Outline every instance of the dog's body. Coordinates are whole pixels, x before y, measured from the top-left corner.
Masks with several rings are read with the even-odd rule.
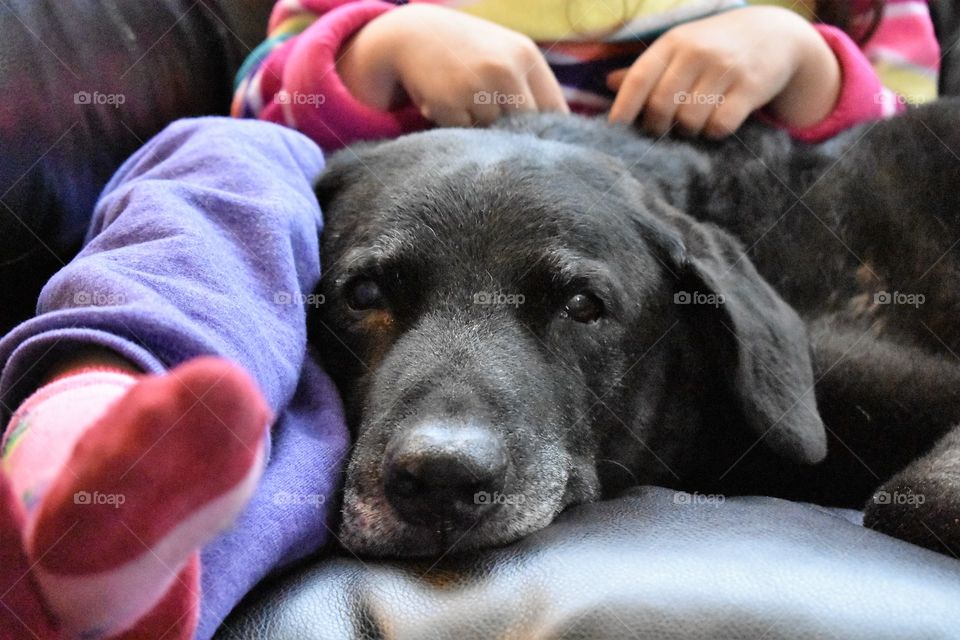
[[[316,342],[342,389],[358,440],[348,469],[342,538],[359,552],[421,556],[503,543],[544,526],[565,506],[599,498],[632,483],[659,483],[698,491],[759,492],[840,505],[861,505],[882,485],[867,507],[867,524],[936,549],[960,552],[960,267],[953,245],[960,242],[960,103],[941,102],[896,119],[862,127],[822,146],[794,145],[781,133],[750,125],[724,144],[650,140],[596,120],[542,116],[503,120],[494,130],[438,130],[340,153],[318,188],[327,219],[323,253],[325,304],[313,322]],[[467,498],[487,494],[486,505]]]

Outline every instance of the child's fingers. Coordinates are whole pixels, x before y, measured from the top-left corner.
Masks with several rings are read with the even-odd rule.
[[[501,105],[501,114],[515,112],[534,112],[539,110],[538,103],[532,91],[531,87],[524,85],[519,88],[516,93],[517,101]]]
[[[610,122],[633,123],[645,105],[649,95],[656,85],[667,68],[671,58],[669,50],[665,47],[657,47],[658,40],[639,57],[624,75],[608,117]]]
[[[495,89],[477,91],[472,94],[468,110],[474,124],[482,126],[488,126],[505,114],[521,111],[534,111],[537,107],[533,94],[522,78],[514,76],[501,78]]]
[[[502,88],[498,95],[497,106],[497,117],[508,113],[521,111],[530,112],[538,110],[538,104],[531,87],[528,83],[528,78],[524,76],[513,76],[503,83]],[[492,120],[484,123],[489,125]]]
[[[535,104],[535,109],[542,112],[547,111],[566,113],[570,112],[559,83],[543,56],[539,56],[534,65],[527,74],[527,82]]]
[[[540,104],[533,92],[533,87],[527,85],[519,94],[524,97],[514,109],[514,111],[540,111]],[[552,111],[552,109],[547,109],[547,111]]]
[[[497,120],[504,111],[499,105],[493,104],[474,104],[469,107],[469,115],[472,125],[486,126]]]
[[[692,89],[678,108],[675,117],[679,129],[686,135],[695,136],[700,135],[712,115],[725,102],[725,94],[733,82],[732,76],[728,74],[716,74],[708,71],[695,82]]]
[[[470,112],[461,106],[423,104],[420,109],[424,118],[440,126],[455,127],[469,127],[474,123]]]
[[[614,92],[617,92],[620,88],[629,70],[629,66],[624,68],[618,69],[609,73],[606,78],[606,84],[609,89]]]
[[[735,87],[731,90],[727,90],[722,103],[712,113],[703,128],[703,133],[708,137],[717,139],[726,137],[736,132],[743,123],[756,107],[746,92]]]
[[[675,57],[669,66],[663,73],[658,82],[649,95],[643,109],[642,126],[645,131],[654,136],[661,136],[666,134],[674,124],[677,110],[690,99],[691,90],[701,73],[701,69],[687,60]]]

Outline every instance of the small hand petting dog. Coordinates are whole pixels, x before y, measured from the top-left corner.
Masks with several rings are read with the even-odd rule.
[[[653,136],[663,136],[676,123],[685,134],[723,137],[736,131],[751,113],[768,104],[771,114],[789,126],[802,127],[821,121],[832,109],[840,92],[840,68],[834,53],[810,23],[795,13],[774,7],[745,7],[676,26],[654,42],[631,66],[611,72],[607,77],[608,87],[618,93],[608,116],[612,122],[633,122],[640,116],[643,129]],[[343,82],[356,97],[374,108],[386,110],[409,97],[426,118],[440,126],[488,125],[506,113],[518,111],[569,111],[561,88],[533,40],[513,30],[445,7],[412,3],[378,17],[357,33],[336,64]],[[509,104],[476,104],[474,97],[478,90],[524,97]],[[678,103],[675,97],[679,93],[717,96],[716,101]]]
[[[755,6],[736,0],[678,0],[666,8],[645,3],[597,2],[584,9],[581,3],[558,0],[516,4],[484,0],[467,4],[447,2],[371,3],[305,1],[297,5],[279,4],[271,19],[270,38],[245,67],[239,79],[232,110],[234,116],[254,116],[301,130],[329,151],[358,140],[388,138],[432,126],[487,126],[501,116],[516,112],[607,113],[611,122],[636,123],[649,135],[680,134],[718,139],[733,134],[752,114],[804,141],[823,141],[856,124],[902,111],[905,103],[934,99],[940,51],[928,13],[883,9],[909,0],[872,0],[854,6],[843,0],[822,0]]]

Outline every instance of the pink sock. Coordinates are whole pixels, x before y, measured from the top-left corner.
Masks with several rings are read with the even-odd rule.
[[[263,439],[270,414],[254,382],[234,364],[214,358],[197,358],[161,376],[135,377],[116,372],[92,371],[66,376],[44,387],[25,402],[9,426],[2,464],[29,511],[24,539],[33,575],[65,636],[108,637],[130,629],[165,601],[173,626],[181,615],[193,620],[199,593],[176,584],[188,561],[202,545],[228,525],[249,499],[261,470]],[[173,586],[190,597],[180,597],[175,608],[165,596]]]
[[[62,473],[75,473],[68,465],[70,455],[78,440],[107,409],[130,389],[138,381],[135,376],[121,371],[90,368],[57,379],[40,388],[22,404],[13,416],[5,432],[3,441],[2,468],[8,474],[13,491],[22,501],[28,512],[32,514],[51,483]]]
[[[22,538],[26,515],[23,505],[14,494],[8,477],[0,472],[0,640],[18,640],[24,638],[35,638],[46,640],[56,637],[56,623],[45,608],[44,600],[33,578]]]

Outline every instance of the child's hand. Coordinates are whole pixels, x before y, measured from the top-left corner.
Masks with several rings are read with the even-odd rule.
[[[807,126],[820,121],[832,110],[840,90],[840,67],[832,51],[812,25],[794,12],[774,7],[750,7],[731,11],[675,27],[656,40],[629,69],[614,71],[608,78],[609,87],[618,92],[609,116],[611,121],[632,123],[642,111],[642,127],[653,135],[664,135],[675,122],[682,132],[691,135],[705,134],[710,137],[722,137],[735,132],[751,113],[769,103],[771,114],[790,126]]]
[[[508,111],[568,111],[559,84],[535,44],[527,37],[487,21],[452,10],[424,4],[410,4],[386,13],[365,26],[348,45],[337,65],[344,84],[359,100],[379,109],[387,109],[395,105],[405,92],[426,118],[440,125],[451,126],[487,125]]]

